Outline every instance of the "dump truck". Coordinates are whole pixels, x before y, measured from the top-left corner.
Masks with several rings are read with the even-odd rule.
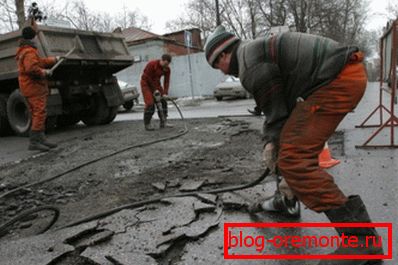
[[[44,57],[53,56],[63,56],[72,50],[73,51],[54,71],[48,82],[49,86],[49,95],[47,109],[47,120],[46,125],[48,129],[76,124],[80,121],[89,126],[107,124],[113,121],[116,116],[118,107],[125,102],[116,78],[115,73],[133,64],[133,59],[130,55],[123,37],[120,33],[104,33],[46,26],[39,25],[36,42],[40,55]],[[19,92],[17,63],[15,57],[21,34],[20,30],[0,35],[0,135],[7,135],[11,133],[24,136],[28,134],[31,126],[31,118],[26,100]]]

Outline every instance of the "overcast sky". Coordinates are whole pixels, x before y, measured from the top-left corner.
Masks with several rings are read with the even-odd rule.
[[[89,9],[101,12],[106,12],[110,14],[116,14],[122,10],[124,5],[131,10],[139,9],[141,13],[149,18],[150,23],[152,26],[152,32],[159,34],[167,33],[165,26],[166,22],[175,18],[181,14],[185,4],[189,0],[113,0],[109,1],[101,0],[81,0],[86,3],[86,4]],[[369,8],[371,13],[369,22],[366,28],[373,29],[378,29],[386,24],[386,16],[385,16],[388,0],[370,0],[370,4]],[[55,3],[60,2],[64,3],[66,0],[54,0]],[[41,5],[40,4],[40,0],[36,1]],[[398,0],[390,0],[393,1],[398,1]]]

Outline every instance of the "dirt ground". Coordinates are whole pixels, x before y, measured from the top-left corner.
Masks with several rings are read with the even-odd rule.
[[[1,200],[0,205],[0,224],[22,211],[36,206],[51,205],[58,206],[62,213],[54,228],[62,226],[72,221],[124,204],[156,197],[163,194],[151,184],[160,181],[167,184],[166,194],[175,194],[183,183],[191,180],[204,181],[204,189],[208,189],[246,182],[261,175],[261,119],[251,117],[251,123],[240,120],[215,118],[213,119],[195,119],[187,121],[189,133],[177,139],[167,141],[140,148],[135,148],[94,163],[49,182],[35,186]],[[183,122],[175,121],[176,128],[145,132],[140,120],[127,122],[117,122],[107,126],[85,128],[82,136],[65,139],[57,149],[46,154],[19,163],[2,166],[0,173],[1,190],[4,192],[21,185],[57,175],[81,164],[135,144],[174,135],[183,129]],[[22,229],[16,228],[1,240],[24,236],[34,232],[37,220],[30,227]],[[69,128],[71,133],[82,128]]]

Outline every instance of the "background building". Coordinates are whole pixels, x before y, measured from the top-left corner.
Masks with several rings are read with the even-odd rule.
[[[159,59],[163,53],[168,53],[173,56],[171,67],[170,97],[183,97],[192,96],[192,90],[195,96],[211,96],[216,85],[225,79],[225,75],[209,66],[204,55],[202,42],[199,29],[195,28],[186,30],[191,33],[192,47],[188,49],[185,43],[185,30],[162,35],[158,35],[147,31],[132,27],[121,31],[124,36],[130,53],[134,59],[134,64],[130,67],[125,69],[117,74],[118,79],[136,85],[141,93],[140,80],[141,74],[147,62],[153,59]]]

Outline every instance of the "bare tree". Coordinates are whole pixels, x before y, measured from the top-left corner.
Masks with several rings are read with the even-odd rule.
[[[188,2],[185,6],[183,14],[177,18],[166,23],[166,27],[169,31],[173,31],[182,30],[187,28],[191,28],[195,27],[200,28],[205,39],[208,35],[214,28],[216,24],[216,12],[214,2],[214,0],[198,0]]]
[[[398,3],[396,0],[394,1],[389,1],[388,3],[387,10],[386,8],[387,15],[389,19],[397,19],[398,17]]]
[[[80,29],[89,30],[104,31],[108,32],[118,27],[124,28],[133,27],[131,26],[137,27],[148,30],[150,30],[151,26],[149,22],[147,17],[141,14],[137,9],[133,11],[129,10],[124,6],[122,12],[113,17],[107,13],[100,13],[91,11],[87,7],[82,1],[76,1],[72,3],[71,11],[63,15],[59,14],[72,23],[76,28]]]
[[[253,39],[255,39],[257,35],[257,17],[258,15],[257,4],[255,0],[247,0],[248,10],[248,14],[249,18],[248,25],[250,27],[251,37]]]
[[[264,19],[261,24],[264,29],[267,30],[271,27],[276,26],[286,25],[288,16],[288,13],[286,0],[271,0],[265,1],[261,0],[257,0],[257,5],[259,9],[260,13],[260,14]]]
[[[146,30],[150,30],[151,26],[147,17],[141,14],[139,10],[137,9],[133,10],[133,11],[129,10],[126,6],[124,6],[122,12],[118,13],[117,17],[119,18],[115,19],[114,24],[118,27],[124,28],[135,27]]]
[[[288,0],[287,2],[290,13],[293,18],[295,27],[298,32],[306,32],[308,31],[307,24],[307,20],[310,15],[311,0]]]
[[[75,29],[109,32],[113,31],[117,27],[125,28],[133,26],[148,30],[150,30],[151,26],[147,17],[141,14],[138,9],[132,11],[124,7],[122,11],[115,15],[111,15],[105,12],[95,12],[89,9],[84,2],[75,0],[71,2],[66,2],[63,7],[53,5],[51,2],[43,6],[43,12],[47,15],[49,19],[59,20],[60,19],[68,21]]]
[[[15,5],[13,1],[7,0],[1,0],[0,3],[1,3],[0,12],[0,32],[4,32],[16,30],[16,26],[15,21],[16,23]]]

